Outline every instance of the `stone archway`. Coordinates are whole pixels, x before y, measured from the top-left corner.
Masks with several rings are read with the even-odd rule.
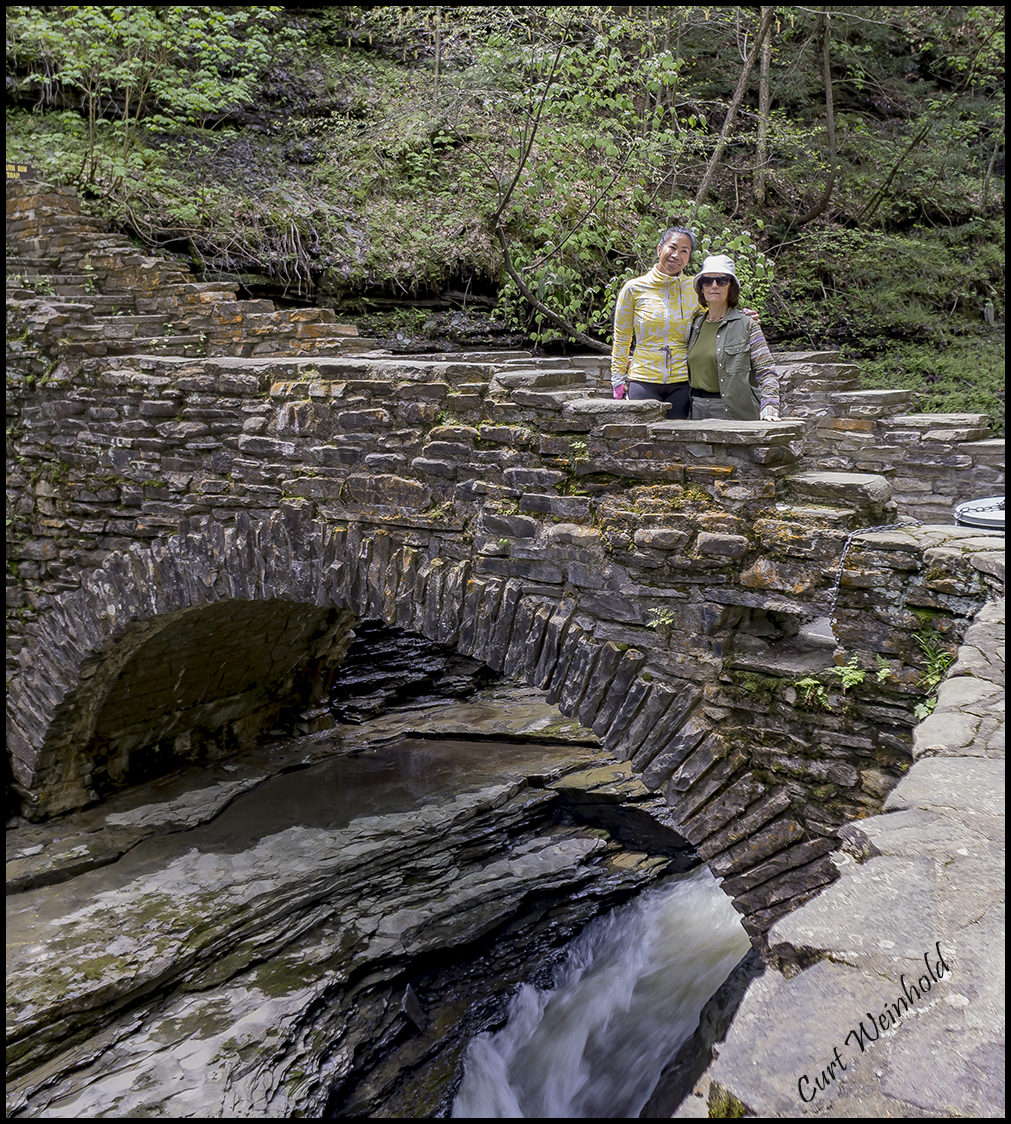
[[[258,522],[240,514],[231,527],[210,520],[186,522],[170,541],[113,555],[46,616],[32,666],[11,691],[9,744],[16,787],[33,819],[80,807],[108,789],[148,773],[159,757],[185,759],[210,740],[222,749],[247,742],[270,723],[280,701],[307,703],[290,695],[295,685],[341,662],[355,617],[378,619],[451,646],[523,682],[545,689],[550,701],[601,736],[607,749],[651,771],[658,788],[702,740],[708,729],[693,718],[701,693],[688,682],[659,682],[644,674],[646,653],[593,637],[593,623],[571,598],[551,599],[520,580],[473,574],[470,559],[448,560],[394,540],[387,530],[364,534],[360,525],[326,525],[309,517],[308,508],[295,503]]]
[[[243,518],[227,529],[214,522],[188,524],[169,542],[112,555],[45,616],[28,670],[17,679],[8,696],[8,744],[15,789],[24,798],[26,815],[40,818],[82,806],[109,789],[151,773],[157,756],[185,759],[213,741],[217,750],[238,746],[259,736],[282,706],[312,702],[292,692],[324,688],[325,668],[341,661],[355,616],[320,592],[320,530],[294,508],[257,524]]]

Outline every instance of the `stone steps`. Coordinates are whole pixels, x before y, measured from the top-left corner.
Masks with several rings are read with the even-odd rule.
[[[530,352],[522,351],[461,351],[463,352],[439,353],[440,357],[455,362],[484,363],[492,363],[496,366],[507,363],[513,360],[534,361]]]
[[[205,356],[207,352],[207,341],[204,335],[177,335],[171,336],[138,337],[131,339],[111,340],[106,343],[108,355],[142,355],[162,353],[191,358]]]
[[[572,368],[572,363],[568,357],[542,357],[536,358],[529,356],[512,358],[499,362],[497,365],[505,369],[519,368],[524,369],[557,370],[568,370]]]
[[[874,418],[887,417],[896,410],[915,403],[915,393],[907,390],[857,390],[832,394],[830,401],[838,410],[837,416],[853,418]]]
[[[142,330],[169,326],[164,316],[130,313],[117,316],[95,316],[95,322],[105,333],[110,342],[133,339],[146,339],[163,336],[168,333]]]
[[[882,423],[885,429],[891,433],[898,431],[911,431],[919,435],[921,440],[954,443],[979,441],[988,438],[991,432],[989,415],[967,414],[910,414],[894,416],[884,419]]]
[[[839,362],[839,351],[799,351],[795,352],[774,352],[774,360],[777,365],[800,364],[830,364]]]

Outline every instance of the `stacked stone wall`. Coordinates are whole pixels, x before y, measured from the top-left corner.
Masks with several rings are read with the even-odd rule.
[[[226,356],[74,351],[30,327],[43,305],[16,297],[7,304],[18,342],[8,356],[8,689],[14,780],[36,817],[78,806],[137,773],[156,751],[182,760],[195,742],[226,750],[277,720],[276,696],[317,701],[342,645],[351,614],[409,628],[541,688],[667,797],[683,834],[728,882],[756,935],[835,876],[825,857],[842,822],[874,811],[908,765],[913,702],[922,696],[926,636],[957,644],[973,613],[1003,585],[995,541],[951,527],[868,530],[897,522],[892,485],[884,473],[829,471],[811,463],[811,432],[838,432],[815,415],[776,423],[668,422],[659,404],[613,401],[593,364],[498,355],[400,359],[379,355],[254,358],[265,313],[239,308]],[[229,672],[236,639],[275,629],[287,637],[260,660],[252,643],[247,684]],[[863,678],[845,690],[829,669],[855,658]],[[128,698],[141,681],[148,685],[146,735]],[[174,684],[170,649],[188,644],[192,656]],[[830,616],[836,633],[811,640],[806,626]]]

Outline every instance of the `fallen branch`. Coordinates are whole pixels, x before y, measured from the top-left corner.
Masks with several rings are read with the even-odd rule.
[[[505,232],[500,224],[496,224],[495,231],[502,249],[504,266],[506,272],[516,285],[524,299],[537,311],[571,338],[596,351],[603,353],[609,353],[611,349],[608,344],[582,332],[539,300],[529,288],[513,265]]]

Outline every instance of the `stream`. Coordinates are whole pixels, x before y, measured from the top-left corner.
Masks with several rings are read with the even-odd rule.
[[[750,947],[729,901],[673,829],[666,805],[537,692],[499,679],[456,654],[425,651],[416,639],[365,627],[332,699],[336,726],[130,789],[80,814],[7,832],[19,884],[8,897],[9,1116],[232,1117],[635,1116],[644,1107],[663,1068],[698,1023],[700,1009]]]
[[[701,868],[642,894],[635,901],[591,922],[571,946],[550,987],[522,986],[510,1004],[508,1024],[499,1032],[477,1036],[467,1049],[463,1079],[453,1107],[454,1118],[636,1118],[651,1095],[663,1067],[695,1029],[702,1007],[751,947],[733,909],[708,869]]]

